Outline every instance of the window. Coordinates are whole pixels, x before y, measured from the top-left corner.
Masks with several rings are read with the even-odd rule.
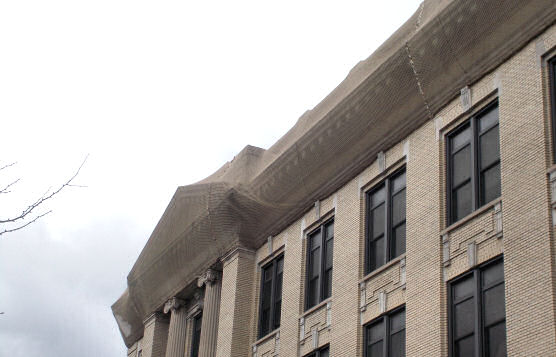
[[[383,265],[388,261],[404,253],[405,253],[406,233],[406,180],[405,169],[396,172],[370,191],[368,193],[366,197],[367,216],[366,249],[366,272],[368,273]]]
[[[198,357],[199,353],[199,349],[201,333],[202,321],[202,314],[198,314],[194,319],[193,324],[193,333],[191,349],[191,357]]]
[[[307,255],[307,273],[306,310],[331,296],[332,286],[333,241],[334,229],[334,222],[331,220],[322,225],[308,236]]]
[[[281,308],[282,296],[283,264],[284,260],[283,256],[280,256],[262,268],[261,279],[261,287],[259,315],[259,339],[280,326]]]
[[[329,357],[329,347],[328,345],[324,347],[323,347],[318,350],[307,355],[304,357]]]
[[[405,308],[401,308],[393,311],[368,324],[365,328],[365,357],[405,357]]]
[[[551,101],[552,129],[552,136],[553,158],[553,162],[556,162],[556,56],[549,61],[549,71],[550,89]]]
[[[501,258],[480,267],[449,283],[449,303],[450,309],[449,313],[450,333],[450,357],[497,357],[506,356],[506,337],[503,262]]]
[[[453,223],[464,217],[485,204],[499,197],[501,192],[500,173],[500,160],[498,116],[498,102],[494,102],[478,113],[472,118],[448,135],[447,145],[448,167],[448,194],[449,224]]]

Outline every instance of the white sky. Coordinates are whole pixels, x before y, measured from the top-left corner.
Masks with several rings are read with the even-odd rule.
[[[268,148],[296,122],[297,118],[324,98],[346,75],[357,62],[367,57],[419,8],[420,0],[375,1],[172,1],[68,1],[0,1],[0,165],[17,160],[18,164],[0,175],[0,186],[20,176],[22,180],[10,195],[1,195],[0,218],[18,213],[34,197],[68,179],[87,154],[91,155],[76,182],[88,187],[67,189],[47,206],[55,211],[28,229],[15,234],[0,236],[0,313],[0,356],[124,356],[125,349],[109,308],[125,288],[125,277],[178,185],[189,184],[208,176],[248,144]]]

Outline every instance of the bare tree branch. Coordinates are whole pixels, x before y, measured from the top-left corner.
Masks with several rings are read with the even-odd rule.
[[[20,179],[19,177],[18,179],[9,184],[2,189],[0,190],[0,194],[5,194],[10,193],[9,188],[21,180]]]
[[[33,219],[32,220],[14,228],[9,229],[5,229],[2,231],[0,231],[0,235],[4,235],[2,234],[13,232],[22,229],[38,220],[39,218],[43,217],[53,211],[50,210],[37,216]]]
[[[51,192],[51,188],[50,188],[36,200],[26,208],[18,215],[10,218],[0,219],[0,224],[13,223],[17,222],[26,218],[38,207],[48,200],[62,191],[66,187],[85,187],[87,186],[77,185],[72,183],[74,179],[78,176],[88,157],[87,155],[74,174],[64,183],[54,191]],[[21,229],[33,223],[51,212],[51,210],[47,211],[47,212],[39,214],[29,221],[21,224],[15,227],[2,230],[0,230],[0,235]],[[17,180],[7,185],[0,193],[7,193],[10,187],[19,181],[19,178]],[[1,170],[15,164],[16,163],[12,163],[0,168]]]
[[[14,162],[7,164],[1,167],[0,166],[0,171],[12,166],[16,164],[18,162]]]

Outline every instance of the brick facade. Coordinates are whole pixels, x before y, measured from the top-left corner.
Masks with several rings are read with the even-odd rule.
[[[552,25],[479,81],[470,84],[470,104],[455,97],[428,121],[395,145],[382,148],[385,154],[332,194],[323,198],[285,229],[254,251],[241,247],[222,258],[222,290],[218,331],[217,357],[237,357],[304,356],[325,345],[330,345],[330,355],[336,357],[363,356],[363,326],[395,308],[406,306],[406,356],[449,356],[447,282],[491,259],[503,255],[505,294],[507,356],[556,356],[555,276],[556,272],[550,174],[556,170],[553,166],[548,72],[546,61],[556,54],[556,25]],[[498,99],[502,196],[453,224],[447,225],[446,192],[446,134],[494,99]],[[365,193],[395,170],[406,166],[406,253],[365,275]],[[332,296],[306,311],[304,306],[306,283],[307,234],[323,222],[334,217],[334,238]],[[258,340],[257,333],[260,298],[261,266],[284,253],[283,287],[280,328]],[[141,349],[143,356],[164,356],[164,336],[155,343],[155,336],[167,334],[168,323],[154,318],[145,324],[144,337],[129,349],[129,356],[136,356]],[[189,357],[188,347],[184,357]]]

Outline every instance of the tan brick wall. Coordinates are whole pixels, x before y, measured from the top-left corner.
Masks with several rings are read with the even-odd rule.
[[[546,90],[543,85],[536,44],[532,42],[503,65],[471,86],[473,108],[465,113],[458,98],[454,99],[430,121],[414,132],[405,140],[386,151],[386,171],[381,173],[376,161],[334,194],[320,201],[320,215],[335,215],[334,266],[332,296],[329,300],[331,323],[327,326],[326,303],[306,315],[304,310],[305,233],[319,224],[317,210],[313,208],[275,239],[285,242],[285,263],[282,323],[280,330],[280,356],[299,356],[310,352],[314,348],[312,330],[318,328],[318,347],[330,342],[331,356],[362,356],[362,326],[380,315],[379,294],[385,293],[385,310],[389,311],[402,304],[406,305],[407,356],[448,356],[446,282],[479,264],[503,253],[505,266],[508,352],[510,356],[549,356],[556,352],[554,304],[554,250],[552,239],[547,170],[550,165],[550,150],[546,108]],[[473,111],[499,96],[502,179],[502,197],[453,226],[446,227],[444,136],[458,124],[468,119]],[[365,191],[381,181],[387,174],[405,163],[407,179],[407,253],[367,277],[363,277],[364,245]],[[547,49],[556,46],[556,27],[551,27],[541,39]],[[273,355],[274,338],[260,342],[259,355]],[[262,246],[257,253],[259,263],[268,255],[268,246]],[[302,317],[304,333],[300,341],[300,321]],[[253,302],[258,302],[256,287]]]
[[[385,170],[381,173],[377,160],[329,197],[324,197],[294,223],[251,255],[233,257],[224,262],[221,308],[220,312],[218,357],[235,356],[278,356],[302,356],[319,346],[330,344],[331,357],[362,357],[363,325],[404,303],[406,308],[406,356],[448,356],[447,281],[492,258],[504,254],[508,356],[556,356],[555,293],[555,260],[548,176],[547,172],[552,167],[547,95],[546,68],[541,67],[539,47],[547,53],[556,46],[556,25],[550,28],[539,38],[541,45],[534,40],[505,63],[476,83],[470,84],[473,107],[465,113],[459,98],[455,98],[430,120],[408,137],[391,148],[385,148]],[[502,197],[446,228],[445,156],[444,137],[450,130],[470,117],[475,110],[499,97],[502,186]],[[406,165],[407,225],[406,254],[364,277],[365,219],[365,192],[402,165]],[[330,217],[334,217],[334,244],[332,297],[308,312],[304,312],[306,234]],[[260,267],[283,252],[284,257],[281,328],[257,342]],[[144,356],[156,356],[153,335],[165,330],[162,324],[146,326],[143,341]],[[313,329],[318,330],[318,340],[313,339]]]
[[[216,356],[221,357],[238,357],[247,356],[250,351],[250,333],[251,313],[253,304],[252,297],[254,281],[253,267],[255,260],[254,252],[239,249],[226,259],[223,265],[221,303],[219,322],[219,329],[217,351]]]
[[[333,285],[330,302],[331,324],[326,326],[326,303],[308,314],[304,313],[305,233],[319,224],[316,209],[312,209],[276,238],[285,241],[285,264],[282,324],[280,331],[280,356],[302,356],[314,349],[312,328],[319,328],[318,347],[330,342],[331,356],[362,356],[362,326],[381,315],[379,295],[385,293],[385,310],[389,311],[401,305],[406,304],[407,356],[448,356],[446,282],[471,268],[503,253],[507,294],[508,352],[510,356],[548,356],[556,350],[554,342],[554,249],[552,245],[547,173],[550,146],[544,95],[541,80],[543,73],[538,64],[535,44],[531,43],[502,66],[471,86],[473,108],[465,113],[458,98],[454,99],[430,121],[414,132],[405,140],[385,151],[386,169],[382,174],[376,161],[334,194],[320,201],[320,215],[334,214],[335,228]],[[452,227],[446,227],[444,136],[458,124],[468,119],[473,111],[499,96],[502,175],[502,198],[482,208]],[[396,168],[405,164],[407,179],[407,254],[366,277],[363,276],[364,246],[365,191],[377,184]],[[547,49],[556,45],[556,28],[552,26],[542,38]],[[267,339],[260,344],[258,356],[272,354],[274,339]],[[257,253],[259,262],[268,255],[268,246],[262,246]],[[300,341],[300,321],[302,317],[304,333]],[[259,302],[256,288],[254,302]]]
[[[500,98],[500,126],[504,236],[504,270],[506,278],[506,301],[508,349],[510,355],[521,356],[529,355],[542,356],[553,356],[556,350],[554,299],[554,274],[553,243],[551,239],[547,174],[546,119],[544,105],[542,73],[534,41],[499,68],[502,73],[502,94]],[[553,40],[556,28],[552,27],[549,32]]]
[[[160,313],[156,313],[147,319],[145,323],[144,335],[141,344],[143,352],[142,353],[142,357],[165,357],[166,346],[168,335],[169,319]]]

